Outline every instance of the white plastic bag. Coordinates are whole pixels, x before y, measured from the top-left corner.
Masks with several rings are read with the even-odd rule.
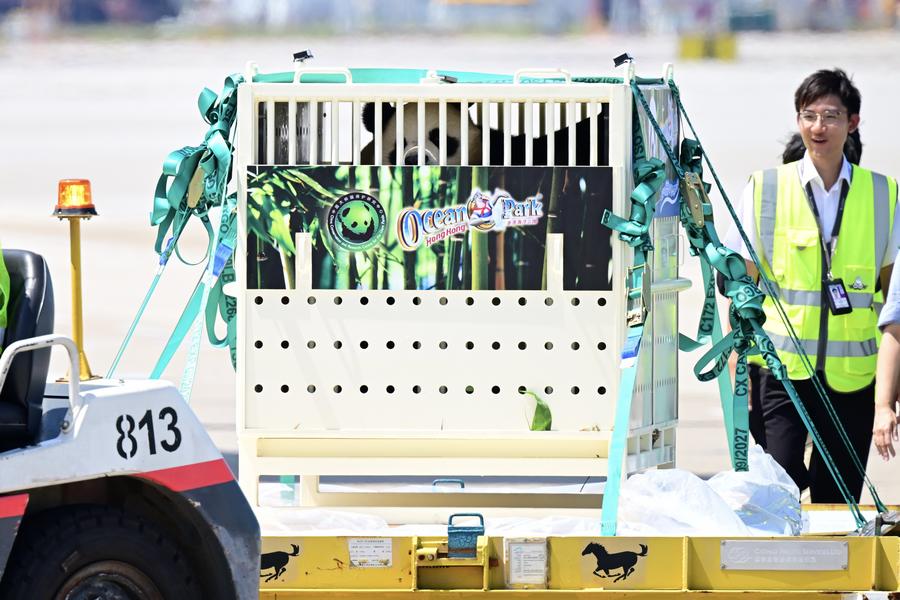
[[[649,471],[633,475],[623,484],[620,493],[617,531],[619,535],[728,536],[748,536],[752,534],[739,517],[719,495],[704,481],[692,473],[678,469]]]
[[[751,446],[749,453],[749,471],[745,472],[726,471],[717,474],[708,481],[709,485],[739,517],[754,535],[800,535],[802,528],[802,514],[798,487],[779,464],[759,446]]]

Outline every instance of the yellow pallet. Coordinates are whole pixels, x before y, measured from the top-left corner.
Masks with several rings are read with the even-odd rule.
[[[835,598],[835,593],[873,590],[887,592],[900,591],[900,538],[805,536],[801,538],[640,537],[624,538],[555,537],[505,540],[495,536],[479,536],[475,558],[446,559],[446,537],[310,536],[277,535],[263,538],[263,555],[273,564],[261,571],[261,597],[269,600],[293,598],[405,598],[414,593],[417,597],[464,598],[487,594],[495,596],[580,598],[593,597],[626,598],[667,598],[677,594],[717,598],[746,597]],[[506,543],[545,543],[546,577],[534,570],[535,554],[530,554],[530,563],[518,562],[518,571],[505,559]],[[600,556],[595,555],[593,544],[602,544],[608,555],[602,557],[610,575],[597,569]],[[542,583],[509,583],[514,571],[519,577],[543,579]],[[777,563],[782,569],[759,568],[760,561]],[[623,561],[632,565],[625,578]],[[803,564],[818,566],[819,570],[798,567]]]

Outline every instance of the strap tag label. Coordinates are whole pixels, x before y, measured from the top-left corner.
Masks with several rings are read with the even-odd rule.
[[[642,337],[641,332],[642,328],[634,328],[629,333],[622,350],[621,357],[620,368],[624,369],[632,367],[635,363],[637,358]]]

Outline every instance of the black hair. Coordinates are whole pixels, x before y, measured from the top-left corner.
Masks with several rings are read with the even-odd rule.
[[[800,133],[794,133],[790,138],[786,144],[782,156],[782,160],[784,164],[797,161],[802,159],[806,149]],[[853,164],[859,165],[861,160],[862,152],[863,147],[858,129],[848,135],[847,139],[843,148],[843,152],[849,162]]]
[[[860,113],[861,103],[861,94],[845,71],[836,68],[832,70],[823,69],[815,72],[807,77],[800,85],[795,92],[794,99],[795,109],[798,113],[807,106],[827,95],[836,95],[847,109],[850,116]]]

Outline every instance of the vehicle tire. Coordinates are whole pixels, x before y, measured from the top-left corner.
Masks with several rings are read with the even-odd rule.
[[[17,540],[0,588],[0,598],[7,600],[92,600],[99,597],[105,600],[193,600],[201,598],[197,581],[185,555],[150,521],[115,508],[82,505],[55,509],[38,517],[30,523],[26,520]]]

